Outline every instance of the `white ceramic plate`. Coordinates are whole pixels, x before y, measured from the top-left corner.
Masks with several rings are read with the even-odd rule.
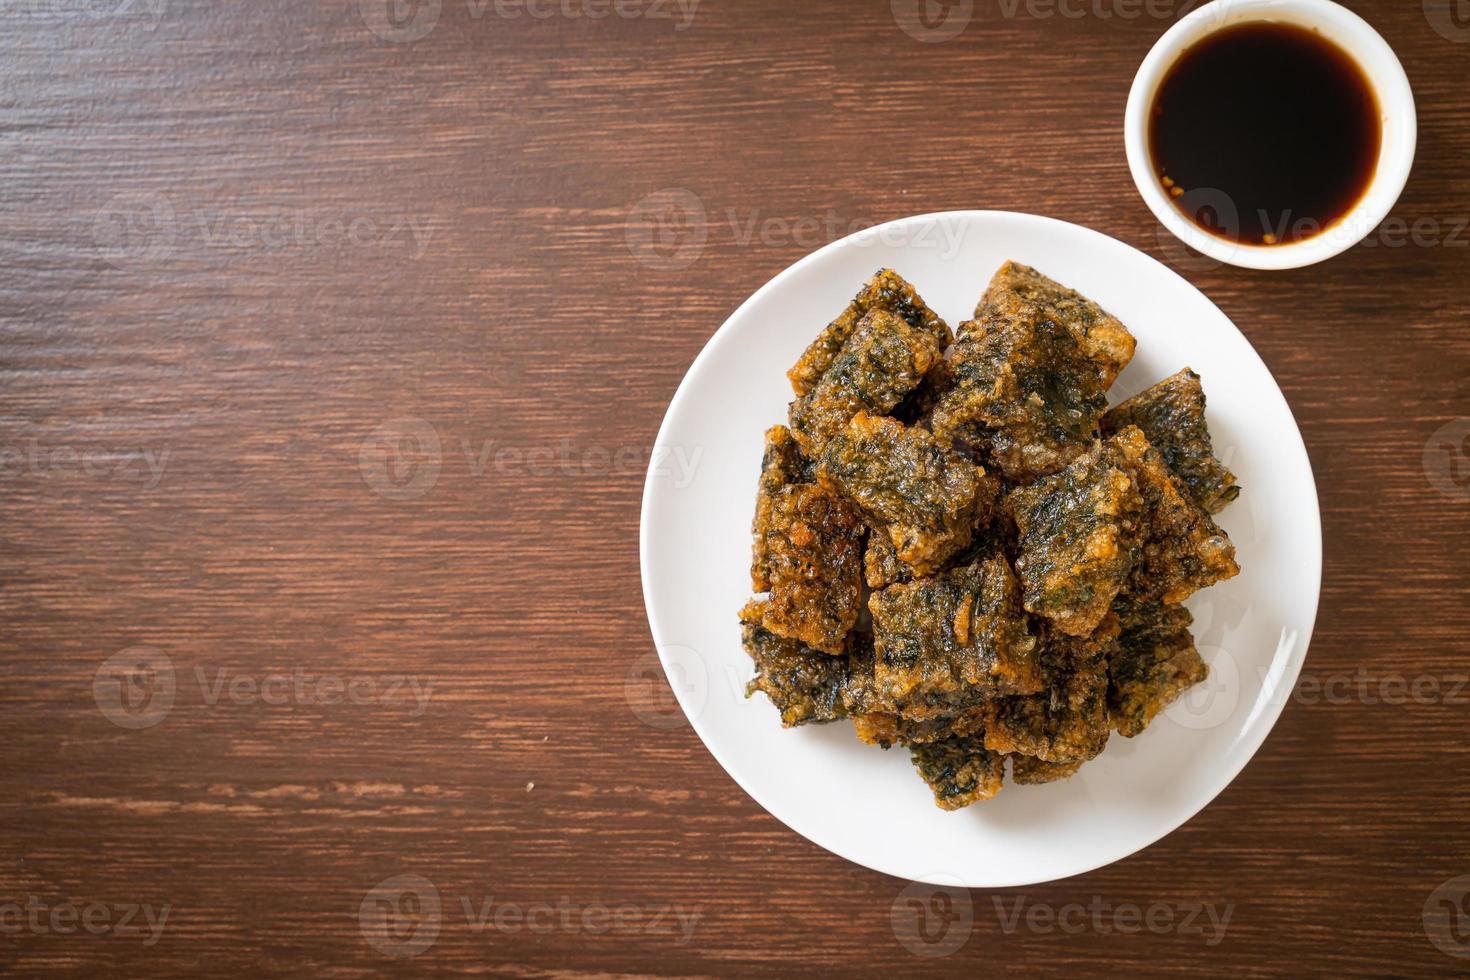
[[[653,636],[672,688],[691,724],[726,771],[765,809],[807,839],[854,862],[899,877],[975,887],[1015,886],[1075,875],[1123,858],[1168,834],[1212,800],[1246,764],[1266,737],[1296,681],[1313,627],[1320,583],[1321,530],[1313,475],[1294,418],[1267,368],[1228,318],[1188,282],[1143,253],[1095,231],[1041,216],[972,210],[906,218],[836,242],[797,262],[755,293],[718,330],[685,376],[664,419],[642,502],[641,545],[643,588]],[[765,428],[784,420],[791,392],[783,372],[879,267],[894,267],[952,327],[967,317],[992,273],[1007,257],[1030,265],[1093,298],[1128,325],[1139,341],[1137,355],[1109,394],[1114,403],[1187,365],[1202,374],[1216,451],[1240,478],[1243,495],[1218,518],[1236,545],[1241,575],[1191,598],[1197,644],[1211,668],[1211,679],[1175,704],[1136,740],[1113,736],[1106,751],[1069,780],[1044,786],[1006,786],[996,798],[956,812],[940,811],[901,747],[886,751],[857,741],[849,721],[785,731],[764,695],[742,696],[753,668],[740,643],[736,612],[749,596],[750,525]]]

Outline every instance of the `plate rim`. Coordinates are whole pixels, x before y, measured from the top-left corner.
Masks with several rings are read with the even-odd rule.
[[[1034,221],[1079,232],[1130,251],[1196,293],[1238,335],[1267,378],[1292,423],[1290,450],[1300,457],[1308,483],[1311,514],[1317,533],[1311,536],[1313,576],[1310,593],[1310,611],[1298,643],[1300,654],[1293,657],[1279,683],[1283,696],[1270,698],[1265,710],[1246,733],[1250,748],[1233,768],[1221,768],[1222,779],[1197,806],[1187,806],[1162,832],[1137,846],[1117,848],[1064,874],[1043,877],[1015,876],[982,883],[960,882],[959,888],[1009,888],[1067,880],[1119,862],[1164,840],[1215,801],[1253,760],[1274,729],[1305,664],[1320,607],[1323,546],[1320,500],[1314,473],[1299,424],[1277,380],[1246,335],[1206,293],[1168,265],[1128,243],[1093,228],[1046,215],[995,209],[965,209],[916,214],[885,221],[830,242],[796,259],[754,291],[726,317],[685,370],[660,423],[645,480],[639,515],[639,549],[640,581],[647,623],[662,670],[689,725],[728,778],[769,815],[808,843],[853,864],[903,881],[917,881],[885,860],[861,859],[818,842],[790,823],[734,771],[703,726],[700,711],[691,711],[664,650],[673,644],[662,636],[650,590],[650,519],[657,492],[657,447],[665,445],[669,427],[683,401],[692,396],[691,376],[735,335],[730,326],[762,296],[827,255],[898,226],[916,222],[971,221],[997,218]]]

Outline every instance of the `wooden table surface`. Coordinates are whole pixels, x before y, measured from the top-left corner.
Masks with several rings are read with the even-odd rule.
[[[919,14],[915,1],[342,0],[26,0],[0,13],[0,481],[0,819],[0,971],[27,974],[447,973],[728,975],[1166,972],[1443,973],[1470,953],[1470,745],[1467,741],[1470,511],[1470,24],[1440,0],[1350,0],[1400,53],[1419,100],[1419,160],[1391,222],[1334,262],[1289,273],[1250,273],[1194,258],[1163,233],[1130,184],[1121,142],[1123,104],[1135,67],[1186,0],[964,0]],[[648,452],[671,394],[704,342],[743,298],[794,260],[853,228],[909,214],[974,207],[1035,211],[1098,228],[1179,268],[1235,320],[1275,374],[1300,422],[1321,492],[1326,564],[1317,630],[1299,691],[1253,763],[1200,815],[1146,851],[1086,876],[1023,889],[924,894],[819,850],[768,816],[727,777],[681,718],[653,658],[638,578],[637,517]]]

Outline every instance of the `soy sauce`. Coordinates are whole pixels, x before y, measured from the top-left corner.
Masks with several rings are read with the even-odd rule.
[[[1189,219],[1214,235],[1253,245],[1287,244],[1320,234],[1352,210],[1372,183],[1382,142],[1380,112],[1372,86],[1351,56],[1312,30],[1283,23],[1256,22],[1224,29],[1188,48],[1166,75],[1154,97],[1148,132],[1153,170],[1178,207]]]

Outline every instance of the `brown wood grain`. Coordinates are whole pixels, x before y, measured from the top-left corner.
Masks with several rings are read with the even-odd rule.
[[[383,2],[45,0],[7,6],[0,16],[0,680],[0,969],[15,973],[372,975],[392,971],[524,976],[1067,973],[1445,973],[1464,966],[1430,942],[1422,910],[1437,885],[1470,871],[1470,750],[1465,741],[1470,618],[1470,489],[1433,483],[1423,451],[1440,426],[1470,414],[1470,90],[1470,31],[1438,33],[1418,1],[1350,0],[1399,51],[1419,99],[1419,160],[1395,217],[1425,223],[1417,245],[1383,235],[1323,266],[1272,275],[1208,265],[1165,238],[1129,182],[1119,130],[1130,77],[1168,17],[1035,16],[1051,8],[976,0],[966,30],[942,44],[911,39],[885,0],[704,0],[692,17],[531,17],[524,7],[442,0],[434,27],[414,42],[381,38]],[[933,900],[939,926],[974,919],[952,956],[918,957],[902,924],[904,883],[853,866],[794,835],[742,794],[678,717],[649,656],[635,545],[645,456],[680,376],[729,311],[788,263],[854,226],[916,213],[973,206],[1040,212],[1097,228],[1160,257],[1197,283],[1243,329],[1279,380],[1300,422],[1320,486],[1327,563],[1307,683],[1366,671],[1369,697],[1296,698],[1255,760],[1213,804],[1167,839],[1118,864],[1065,882]],[[1059,911],[1070,903],[1233,909],[1221,943],[1185,930],[1005,929],[1015,902]],[[361,907],[372,888],[402,873],[432,881],[442,902],[438,939],[415,958],[390,959],[367,941]],[[691,191],[707,215],[705,246],[686,268],[661,268],[628,232],[647,194]],[[378,435],[407,440],[417,419],[440,440],[438,473],[403,500],[375,493]],[[118,688],[105,663],[138,646],[172,666],[175,702],[156,726],[122,728],[99,705],[156,710],[158,687]],[[1395,675],[1443,684],[1431,704],[1386,704],[1372,695]],[[115,927],[128,905],[170,910],[157,939]],[[56,906],[109,915],[107,928],[48,918]]]

